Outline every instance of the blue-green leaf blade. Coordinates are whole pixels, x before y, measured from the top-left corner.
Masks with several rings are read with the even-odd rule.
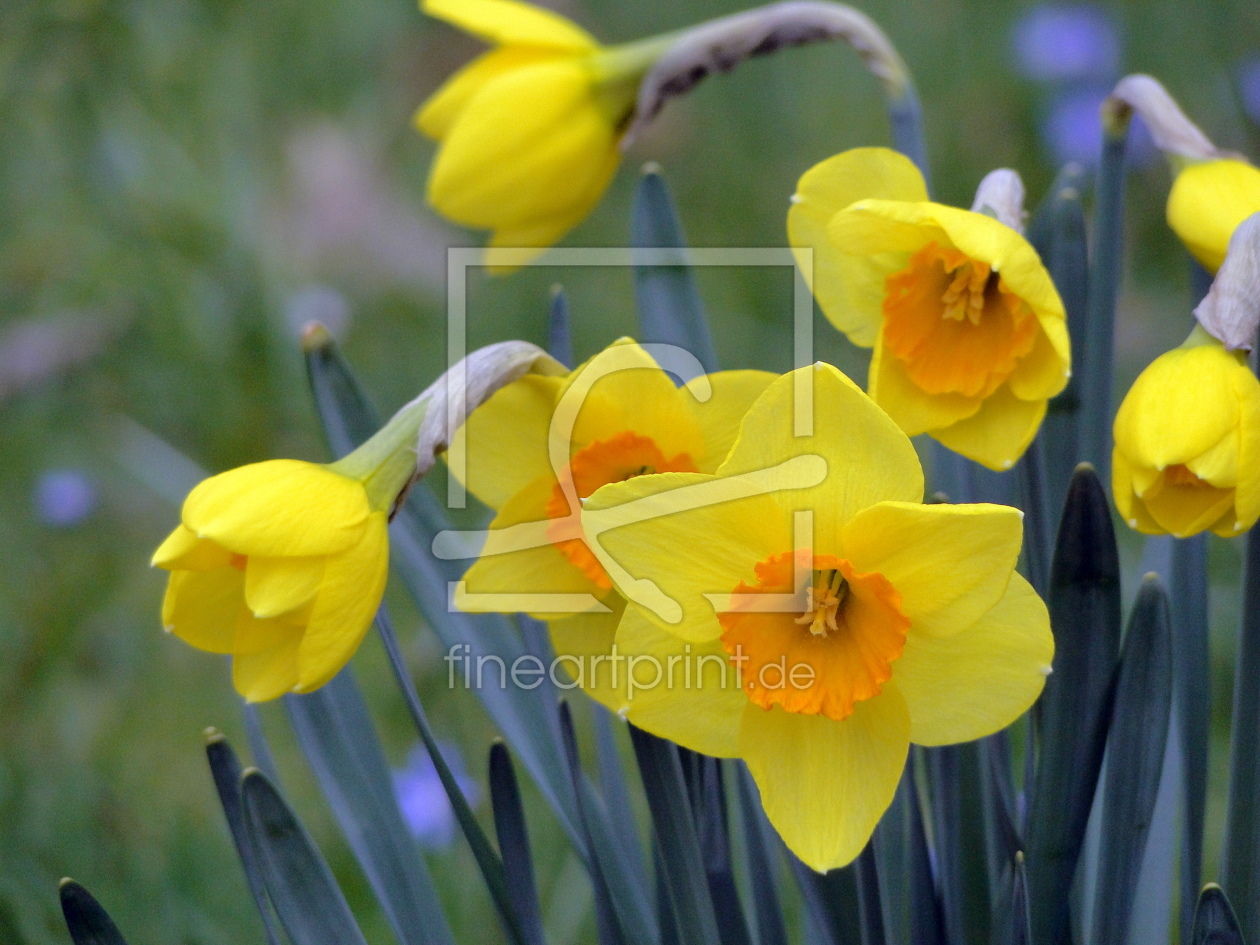
[[[75,945],[128,945],[106,911],[85,888],[73,880],[68,878],[62,880],[59,891],[61,907],[66,924]]]
[[[1027,834],[1027,867],[1034,940],[1041,945],[1057,945],[1070,941],[1069,892],[1081,850],[1104,753],[1120,640],[1120,586],[1119,563],[1107,497],[1092,468],[1082,465],[1074,474],[1060,525],[1050,582],[1049,609],[1056,645],[1052,671],[1038,706],[1041,739]]]
[[[1149,575],[1144,580],[1128,623],[1108,740],[1097,892],[1092,922],[1096,941],[1122,943],[1127,940],[1150,825],[1160,784],[1172,705],[1173,658],[1167,596],[1157,576]]]
[[[425,861],[409,834],[395,796],[389,766],[351,669],[347,667],[324,687],[306,695],[287,695],[284,700],[301,748],[318,781],[351,848],[359,862],[401,945],[450,945],[454,942]]]
[[[1194,917],[1193,930],[1190,940],[1190,945],[1243,945],[1246,941],[1241,930],[1230,901],[1219,885],[1209,883],[1200,895]]]
[[[542,919],[525,818],[517,781],[509,752],[503,743],[495,743],[491,748],[489,758],[489,784],[495,824],[509,897],[514,905],[527,945],[544,945]]]
[[[717,371],[717,359],[694,276],[686,260],[685,239],[672,198],[662,176],[657,169],[647,168],[640,180],[632,208],[631,247],[677,249],[666,264],[639,264],[634,267],[634,282],[642,342],[670,344],[683,348],[695,357],[706,372]]]
[[[242,780],[242,797],[251,839],[255,846],[270,898],[293,945],[367,945],[343,895],[326,862],[286,802],[261,772],[247,769]]]

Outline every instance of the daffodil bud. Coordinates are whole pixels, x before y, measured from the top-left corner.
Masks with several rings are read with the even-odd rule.
[[[1249,368],[1242,351],[1230,351],[1198,325],[1182,346],[1159,357],[1141,373],[1123,400],[1114,424],[1113,493],[1117,508],[1130,527],[1146,534],[1171,534],[1182,539],[1209,529],[1227,538],[1247,530],[1260,518],[1260,383]]]
[[[388,566],[388,520],[407,488],[433,465],[435,454],[449,442],[448,430],[462,423],[467,411],[528,370],[564,371],[540,349],[522,342],[506,342],[476,351],[394,416],[377,434],[344,458],[329,465],[293,460],[270,460],[231,470],[201,482],[185,499],[180,523],[154,554],[152,564],[171,572],[161,615],[166,629],[196,648],[232,655],[234,685],[250,701],[268,700],[289,692],[309,692],[328,682],[354,655],[376,612],[384,590]],[[319,331],[308,332],[307,343],[320,343]]]
[[[1167,222],[1192,254],[1208,271],[1215,273],[1224,260],[1232,233],[1243,220],[1260,210],[1260,171],[1239,155],[1218,149],[1205,134],[1188,118],[1158,80],[1146,75],[1136,74],[1122,78],[1102,108],[1104,122],[1115,134],[1125,129],[1132,113],[1140,115],[1157,145],[1169,159],[1175,174],[1166,209]]]
[[[1233,233],[1225,259],[1207,295],[1194,310],[1195,316],[1203,327],[1229,350],[1252,350],[1260,323],[1260,211],[1242,222]]]

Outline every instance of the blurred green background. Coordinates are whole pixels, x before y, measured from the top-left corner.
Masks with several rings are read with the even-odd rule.
[[[176,520],[178,501],[201,474],[272,456],[325,457],[306,390],[297,340],[301,325],[315,317],[330,325],[382,409],[393,409],[431,381],[443,363],[445,248],[480,244],[480,237],[448,226],[424,206],[424,180],[433,148],[410,127],[411,111],[479,46],[400,0],[0,0],[0,642],[0,943],[67,942],[56,905],[56,880],[70,873],[103,900],[133,942],[251,942],[262,939],[204,764],[201,729],[216,724],[245,750],[240,713],[223,660],[190,650],[158,627],[163,577],[147,568],[148,555]],[[1089,154],[1095,101],[1123,72],[1155,73],[1219,145],[1260,156],[1260,7],[1251,0],[1169,0],[1060,7],[978,0],[874,0],[861,6],[885,28],[917,75],[938,198],[966,205],[981,174],[1000,164],[1020,169],[1035,202],[1064,157]],[[661,162],[694,246],[781,246],[787,200],[803,170],[839,150],[889,140],[875,84],[847,49],[831,46],[784,51],[707,82],[667,110],[633,150],[605,201],[568,245],[623,244],[638,164]],[[1118,330],[1119,388],[1189,328],[1189,263],[1161,220],[1169,173],[1141,144],[1130,186],[1126,285]],[[500,280],[471,276],[470,346],[510,337],[544,341],[548,286],[562,278],[570,293],[579,358],[634,328],[629,272],[541,268]],[[790,273],[724,270],[699,275],[723,367],[790,367]],[[1240,546],[1212,539],[1215,737],[1206,879],[1213,877],[1220,840]],[[410,660],[439,733],[462,748],[476,779],[493,730],[470,693],[448,693],[437,644],[405,602],[394,601]],[[289,736],[281,708],[263,710],[288,792],[322,844],[374,942],[389,935]],[[607,42],[631,40],[740,9],[733,0],[565,0],[554,5]],[[581,874],[541,804],[529,798],[548,926],[557,945],[590,938]],[[461,942],[498,940],[468,854],[458,841],[429,859]],[[374,639],[355,662],[397,764],[414,742]],[[861,376],[862,357],[819,321],[819,353]],[[1055,9],[1087,24],[1053,31]],[[1127,556],[1136,561],[1140,543],[1123,532]]]

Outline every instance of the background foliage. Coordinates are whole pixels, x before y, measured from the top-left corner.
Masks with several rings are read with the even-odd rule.
[[[400,0],[5,0],[0,14],[0,549],[0,940],[15,943],[65,942],[54,891],[57,878],[71,872],[98,896],[134,941],[239,942],[260,934],[202,756],[201,728],[212,723],[246,745],[225,665],[160,634],[157,617],[163,579],[144,565],[198,474],[273,456],[324,457],[295,344],[301,324],[316,317],[332,327],[380,406],[392,410],[442,368],[444,248],[476,241],[441,222],[422,203],[430,146],[409,127],[410,111],[478,46]],[[898,45],[921,87],[937,196],[964,205],[981,174],[998,164],[1020,168],[1035,200],[1049,183],[1063,150],[1064,104],[1137,69],[1157,75],[1218,144],[1260,156],[1260,106],[1248,118],[1245,77],[1260,70],[1260,7],[1242,0],[1103,3],[1120,45],[1112,74],[1057,82],[1034,80],[1014,49],[1031,4],[877,0],[863,5]],[[887,128],[873,83],[844,48],[819,46],[752,62],[672,104],[632,152],[607,199],[568,245],[623,244],[636,165],[651,159],[664,165],[692,246],[781,245],[787,199],[801,171],[847,146],[887,142]],[[1131,175],[1126,287],[1118,327],[1118,389],[1188,329],[1188,264],[1161,219],[1168,173],[1157,158]],[[563,277],[569,292],[579,358],[634,327],[630,272],[533,269],[507,280],[471,279],[471,346],[513,336],[543,342],[549,283]],[[723,366],[789,368],[789,273],[725,270],[698,275]],[[1212,539],[1215,717],[1206,880],[1214,877],[1220,840],[1240,546]],[[437,643],[405,601],[390,601],[435,728],[466,751],[475,781],[493,729],[469,693],[448,693]],[[263,710],[290,796],[316,834],[372,941],[388,933],[274,706]],[[525,786],[550,941],[575,941],[591,929],[580,869],[531,786]],[[738,9],[730,0],[570,0],[558,7],[610,43],[670,29]],[[470,856],[458,842],[432,855],[434,875],[461,943],[496,940]],[[414,742],[374,637],[355,663],[399,766]],[[818,354],[861,376],[863,359],[820,320]],[[1135,561],[1139,544],[1122,528],[1126,554]]]

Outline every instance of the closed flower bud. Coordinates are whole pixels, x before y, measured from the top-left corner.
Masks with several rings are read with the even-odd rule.
[[[1132,528],[1146,534],[1171,534],[1182,539],[1209,529],[1224,537],[1239,534],[1252,526],[1260,515],[1260,383],[1249,369],[1242,351],[1230,351],[1198,326],[1182,346],[1159,357],[1143,371],[1123,400],[1114,424],[1113,493],[1120,514]]]
[[[446,431],[462,423],[466,413],[503,385],[532,369],[561,370],[541,350],[522,342],[507,342],[475,352],[398,413],[376,435],[343,459],[328,465],[283,459],[250,464],[209,478],[194,488],[183,504],[181,522],[156,551],[151,563],[171,572],[161,615],[166,629],[198,649],[232,655],[234,687],[249,701],[267,701],[289,692],[310,692],[331,680],[354,655],[379,606],[388,573],[388,519],[411,483],[433,465],[434,455],[450,441]]]
[[[1167,222],[1189,251],[1209,272],[1216,273],[1224,260],[1232,233],[1243,220],[1260,210],[1260,171],[1240,156],[1219,150],[1187,116],[1159,82],[1148,75],[1134,74],[1121,80],[1104,106],[1104,119],[1113,125],[1125,123],[1133,112],[1139,113],[1157,145],[1169,159],[1175,174],[1166,209]]]

